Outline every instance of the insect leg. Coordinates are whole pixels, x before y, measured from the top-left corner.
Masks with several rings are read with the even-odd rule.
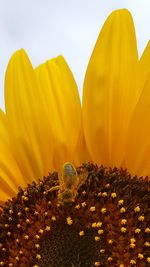
[[[47,191],[48,192],[56,191],[59,190],[60,186],[58,185],[56,186],[54,186]]]

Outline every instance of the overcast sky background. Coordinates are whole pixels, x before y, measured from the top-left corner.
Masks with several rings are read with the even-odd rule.
[[[76,79],[81,95],[84,76],[88,62],[91,53],[100,30],[105,20],[111,11],[120,8],[128,8],[132,14],[135,24],[136,29],[139,52],[141,54],[150,37],[150,0],[74,0],[0,0],[0,107],[4,108],[3,92],[4,88],[4,78],[5,72],[9,59],[15,50],[22,48],[26,50],[34,67],[46,60],[61,54],[65,57]]]

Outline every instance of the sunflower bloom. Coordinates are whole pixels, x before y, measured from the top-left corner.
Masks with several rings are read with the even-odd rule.
[[[106,21],[101,31],[92,54],[85,77],[83,89],[83,104],[81,108],[77,87],[72,74],[64,58],[60,56],[44,63],[34,70],[24,50],[17,51],[12,57],[7,68],[5,82],[5,102],[6,112],[0,111],[0,266],[9,267],[92,267],[96,266],[109,267],[124,267],[131,266],[146,267],[150,265],[150,166],[149,162],[150,142],[149,134],[150,114],[150,45],[148,44],[140,60],[138,56],[134,26],[130,13],[126,10],[119,10],[112,13]]]

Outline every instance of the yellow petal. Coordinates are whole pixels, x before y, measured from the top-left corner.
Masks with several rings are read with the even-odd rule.
[[[129,129],[127,145],[127,149],[125,157],[124,166],[128,168],[128,169],[133,175],[144,176],[148,175],[150,176],[150,126],[150,74],[146,82],[143,90],[136,107],[132,117]]]
[[[84,83],[83,100],[83,121],[86,141],[93,160],[99,164],[112,165],[120,165],[121,163],[125,148],[125,142],[129,120],[132,112],[133,111],[135,90],[134,83],[134,76],[136,71],[138,59],[134,26],[130,13],[126,10],[119,10],[114,12],[109,16],[104,25],[99,36],[90,60],[87,70]]]
[[[15,195],[19,186],[24,186],[25,184],[24,178],[23,178],[19,169],[12,155],[11,150],[12,143],[9,134],[7,126],[6,117],[4,113],[0,110],[0,201],[5,201],[9,198]]]
[[[51,168],[52,157],[51,144],[50,134],[45,103],[38,84],[36,76],[31,64],[24,50],[20,50],[15,53],[12,57],[10,61],[6,72],[5,83],[5,98],[6,112],[11,133],[13,140],[13,154],[19,167],[27,181],[30,182],[34,179],[41,178],[48,173]]]
[[[139,95],[137,96],[140,96],[140,94],[142,91],[147,78],[150,72],[150,41],[149,41],[141,57],[138,65],[138,69],[137,76],[138,76],[136,80],[137,80],[137,85],[139,89],[140,90],[137,90]]]
[[[37,77],[38,77],[45,100],[49,117],[49,122],[52,134],[53,144],[52,143],[53,151],[53,164],[54,168],[59,169],[65,161],[70,161],[74,159],[74,154],[77,144],[80,133],[81,125],[81,107],[77,87],[72,74],[67,64],[62,56],[56,58],[48,61],[44,64],[40,65],[36,70]]]
[[[89,153],[85,139],[85,137],[83,132],[83,128],[82,126],[80,133],[77,144],[74,155],[73,163],[74,161],[75,166],[79,166],[83,164],[84,163],[88,162],[92,162],[92,160]]]

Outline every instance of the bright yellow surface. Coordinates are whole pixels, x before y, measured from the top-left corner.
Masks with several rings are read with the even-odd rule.
[[[77,87],[71,72],[67,64],[62,56],[60,56],[55,59],[50,60],[45,63],[41,65],[36,69],[36,73],[41,87],[41,90],[45,99],[45,105],[47,109],[47,115],[49,119],[50,130],[53,142],[52,143],[53,165],[55,169],[59,169],[65,161],[71,160],[71,161],[75,160],[74,155],[76,148],[80,132],[81,126],[81,106],[78,93]]]
[[[134,27],[131,15],[127,10],[120,10],[112,13],[106,21],[101,31],[97,41],[89,63],[85,77],[83,92],[83,122],[86,141],[94,162],[108,166],[120,165],[124,156],[127,130],[132,111],[134,105],[136,89],[134,85],[136,68],[138,63],[138,59]]]

